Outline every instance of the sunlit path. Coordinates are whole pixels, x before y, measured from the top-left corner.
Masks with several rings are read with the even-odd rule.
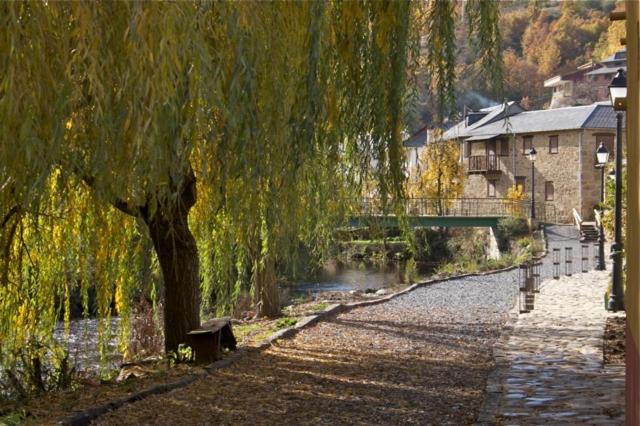
[[[521,315],[504,350],[497,353],[506,357],[511,364],[502,384],[503,393],[498,416],[499,422],[506,424],[622,424],[624,414],[624,366],[603,367],[602,338],[606,316],[613,315],[604,310],[603,297],[609,274],[605,271],[580,274],[555,280],[549,280],[544,283],[536,301],[536,309],[530,313]]]
[[[280,342],[269,350],[249,356],[230,368],[220,370],[188,387],[126,406],[100,419],[98,424],[181,424],[187,419],[189,424],[389,424],[469,424],[473,422],[482,403],[486,379],[493,367],[491,347],[496,340],[517,294],[517,272],[511,271],[498,274],[454,280],[422,288],[386,303],[354,310],[302,332],[293,340]]]

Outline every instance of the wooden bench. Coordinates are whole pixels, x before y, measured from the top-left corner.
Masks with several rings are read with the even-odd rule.
[[[189,339],[188,343],[192,348],[194,352],[194,359],[196,363],[210,363],[220,359],[223,349],[236,350],[237,343],[232,331],[230,319],[226,317],[212,320],[202,325],[199,329],[193,330],[188,333]]]

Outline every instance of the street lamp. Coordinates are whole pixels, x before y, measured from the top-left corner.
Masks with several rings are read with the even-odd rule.
[[[530,217],[532,222],[536,220],[535,207],[535,185],[534,168],[534,164],[537,156],[537,152],[532,144],[532,146],[528,152],[528,157],[532,164],[531,169],[532,188],[531,199],[531,212]],[[533,222],[532,225],[533,227]]]
[[[620,68],[617,72],[613,79],[608,87],[609,89],[610,99],[613,107],[615,111],[625,111],[626,109],[627,98],[626,75],[624,69]]]
[[[598,263],[595,269],[601,271],[606,270],[606,266],[604,258],[605,253],[604,246],[605,239],[603,223],[602,223],[604,196],[604,170],[610,154],[602,142],[596,152],[596,168],[601,168],[600,207],[599,235],[598,239],[599,247]]]
[[[621,181],[622,163],[622,127],[623,115],[622,111],[626,110],[626,77],[623,69],[619,69],[609,86],[610,97],[612,105],[616,113],[616,138],[615,159],[616,163],[615,178],[614,242],[611,247],[611,257],[613,261],[612,288],[612,292],[609,299],[608,309],[613,311],[624,310],[622,282],[622,252],[623,248],[621,235],[622,195]]]

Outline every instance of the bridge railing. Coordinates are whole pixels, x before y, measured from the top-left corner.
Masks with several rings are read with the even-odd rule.
[[[496,198],[409,198],[401,201],[401,208],[407,216],[446,216],[469,217],[506,217],[510,216],[529,217],[531,210],[531,203],[527,201],[518,201]],[[374,198],[364,198],[362,202],[361,214],[374,216],[383,215],[393,215],[394,211],[390,209],[384,210],[380,199]],[[536,203],[536,216],[540,221],[555,222],[555,205],[548,203]]]

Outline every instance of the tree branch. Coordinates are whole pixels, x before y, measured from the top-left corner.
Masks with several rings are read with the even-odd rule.
[[[142,210],[143,206],[138,206],[132,205],[123,199],[116,197],[108,201],[117,209],[126,214],[133,216],[139,216],[142,214]],[[81,178],[86,185],[91,188],[95,188],[95,177],[82,172],[75,164],[72,168],[74,173]]]
[[[3,218],[2,222],[0,224],[0,229],[4,228],[11,218],[14,215],[18,213],[20,209],[20,205],[14,205],[5,215]]]

